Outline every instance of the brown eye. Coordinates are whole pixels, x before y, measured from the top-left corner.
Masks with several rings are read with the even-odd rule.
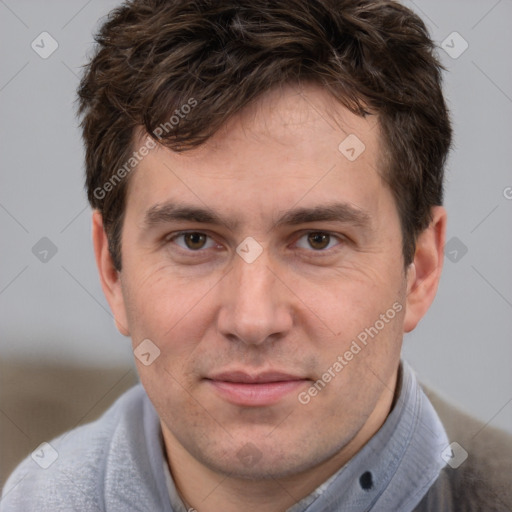
[[[187,233],[182,235],[186,244],[187,248],[193,250],[197,250],[203,248],[207,240],[207,236],[201,233]]]
[[[174,234],[169,234],[166,238],[166,242],[172,250],[176,246],[189,253],[195,252],[200,253],[206,252],[208,249],[212,249],[216,247],[215,240],[207,234],[200,232],[188,231],[190,232],[182,232]]]
[[[308,242],[313,249],[320,250],[325,249],[329,244],[331,238],[329,234],[321,233],[308,233]]]

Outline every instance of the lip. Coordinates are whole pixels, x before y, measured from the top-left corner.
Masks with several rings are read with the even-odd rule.
[[[220,373],[206,379],[207,383],[212,386],[216,393],[226,400],[234,404],[244,406],[262,406],[275,404],[281,400],[287,395],[304,385],[309,379],[282,372],[266,372],[258,374],[250,374],[239,371],[228,372]]]

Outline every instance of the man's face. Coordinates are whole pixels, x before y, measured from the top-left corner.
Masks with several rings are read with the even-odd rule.
[[[406,289],[400,223],[393,196],[377,171],[382,167],[377,118],[359,118],[340,106],[318,87],[308,86],[301,92],[290,87],[267,95],[227,125],[202,147],[179,154],[163,148],[154,149],[142,160],[130,181],[122,237],[122,305],[113,313],[131,334],[134,348],[148,338],[161,352],[149,366],[137,361],[140,378],[161,419],[166,444],[182,447],[203,465],[217,472],[257,478],[279,477],[311,468],[346,448],[365,429],[378,410],[389,406],[394,387],[401,346]],[[352,137],[339,150],[339,145],[351,133],[366,145],[363,153]],[[190,214],[190,210],[205,210],[211,216]]]

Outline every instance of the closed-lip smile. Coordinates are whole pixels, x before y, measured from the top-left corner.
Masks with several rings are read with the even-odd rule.
[[[310,379],[296,375],[280,371],[268,371],[257,373],[250,373],[238,370],[233,371],[227,371],[218,373],[206,378],[206,381],[212,386],[216,393],[226,400],[236,405],[247,406],[262,406],[275,404],[281,400],[287,395],[305,384]]]

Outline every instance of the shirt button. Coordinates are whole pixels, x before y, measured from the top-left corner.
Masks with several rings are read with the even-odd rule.
[[[373,477],[371,472],[369,471],[365,471],[360,477],[359,482],[362,489],[367,491],[372,489],[373,487]]]

